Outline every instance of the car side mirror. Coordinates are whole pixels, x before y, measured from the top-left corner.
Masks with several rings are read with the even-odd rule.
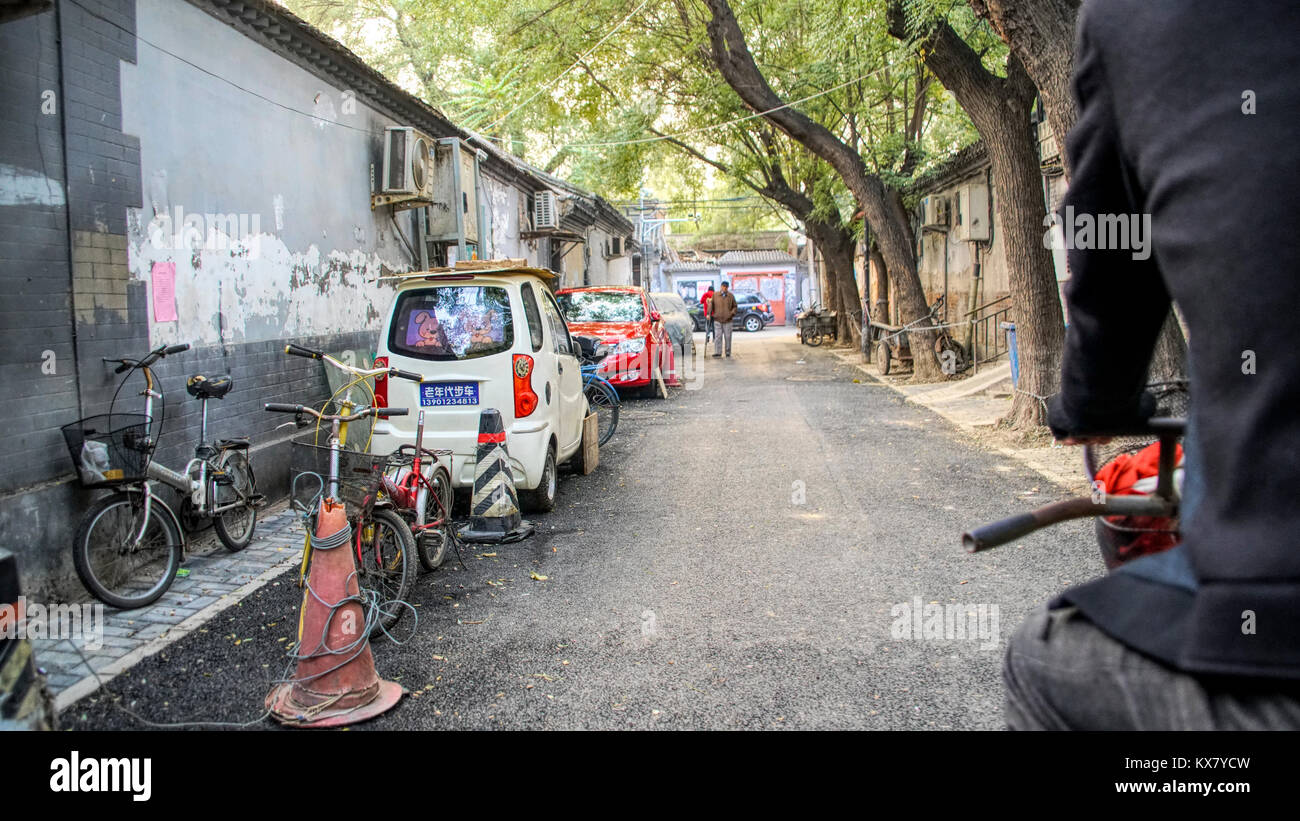
[[[661,313],[658,310],[650,312],[650,319],[655,322],[661,321],[662,317]]]

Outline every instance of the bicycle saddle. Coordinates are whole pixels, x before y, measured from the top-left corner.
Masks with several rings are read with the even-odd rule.
[[[221,398],[227,394],[233,386],[233,382],[230,376],[222,375],[211,377],[200,374],[196,374],[187,381],[187,392],[193,397],[202,399]]]

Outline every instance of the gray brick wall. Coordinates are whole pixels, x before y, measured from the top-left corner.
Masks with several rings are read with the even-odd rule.
[[[60,428],[82,416],[105,412],[121,378],[100,358],[143,355],[150,348],[146,284],[131,281],[127,265],[127,208],[142,206],[140,147],[137,137],[122,133],[120,62],[135,62],[135,0],[60,0],[57,9],[0,27],[0,114],[0,157],[16,169],[22,187],[48,178],[52,193],[36,200],[0,200],[0,338],[0,417],[9,421],[0,440],[0,531],[19,555],[26,590],[30,595],[62,598],[84,595],[72,569],[71,544],[82,512],[100,492],[83,491],[73,479]],[[200,403],[187,395],[184,382],[192,373],[231,374],[236,384],[226,399],[209,403],[209,437],[249,435],[255,443],[252,458],[260,488],[274,499],[288,492],[288,430],[275,430],[286,418],[261,410],[263,402],[319,402],[329,395],[324,369],[319,362],[283,355],[283,340],[202,347],[167,359],[156,369],[166,394],[165,427],[157,459],[178,470],[192,457],[200,426]],[[327,350],[374,349],[377,331],[294,340]],[[118,399],[117,409],[137,410],[142,380],[137,374]],[[55,112],[41,113],[42,91],[55,92]],[[53,351],[55,373],[42,374],[45,351]]]
[[[55,14],[45,13],[0,26],[0,75],[7,79],[0,87],[0,155],[16,176],[0,206],[0,353],[0,417],[8,420],[6,435],[0,437],[0,495],[25,485],[48,481],[67,471],[59,426],[78,417],[76,373],[70,311],[70,288],[62,138],[63,107]]]

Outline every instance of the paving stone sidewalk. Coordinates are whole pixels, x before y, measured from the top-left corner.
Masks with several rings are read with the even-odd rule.
[[[104,682],[198,628],[299,561],[302,545],[302,523],[296,512],[281,504],[259,512],[254,540],[242,552],[230,553],[220,543],[210,529],[195,536],[183,567],[190,570],[188,577],[177,577],[167,593],[150,607],[122,612],[105,606],[101,639],[88,648],[86,639],[32,639],[37,665],[45,670],[49,687],[60,711],[100,686],[79,653],[71,645],[74,641]]]

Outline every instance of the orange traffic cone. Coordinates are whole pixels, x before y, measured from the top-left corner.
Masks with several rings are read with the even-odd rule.
[[[372,656],[351,547],[351,528],[341,503],[325,503],[312,540],[311,566],[300,614],[300,635],[297,670],[291,679],[275,685],[266,698],[265,706],[280,723],[298,727],[333,727],[365,721],[391,709],[406,691],[398,683],[379,679]]]

